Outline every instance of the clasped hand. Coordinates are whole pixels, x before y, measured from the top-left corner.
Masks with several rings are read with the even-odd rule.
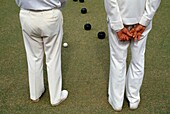
[[[119,31],[117,33],[118,36],[120,41],[127,41],[131,39],[132,37],[136,43],[137,39],[139,41],[143,32],[144,32],[146,27],[140,24],[137,24],[137,25],[129,30],[127,29],[129,28],[125,27]]]

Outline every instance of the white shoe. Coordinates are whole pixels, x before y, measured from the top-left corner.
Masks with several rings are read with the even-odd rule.
[[[137,109],[139,104],[137,103],[133,104],[130,104],[130,109],[133,110]]]
[[[31,101],[33,101],[35,103],[39,102],[40,99],[44,94],[46,90],[45,88],[44,90],[40,97],[34,100],[32,98]]]
[[[111,105],[114,110],[115,111],[120,112],[122,109],[122,107],[114,107],[109,97],[108,101],[110,105]]]
[[[68,91],[67,90],[63,90],[61,94],[62,94],[61,97],[60,101],[57,103],[56,104],[52,104],[52,106],[57,106],[58,105],[65,100],[68,96]]]
[[[114,111],[120,112],[122,109],[123,108],[114,108],[113,107]]]

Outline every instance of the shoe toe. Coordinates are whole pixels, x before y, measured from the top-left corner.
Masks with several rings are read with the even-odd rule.
[[[130,104],[130,109],[133,110],[137,109],[138,108],[138,104]]]
[[[60,99],[64,99],[67,98],[68,94],[68,91],[67,90],[63,90],[62,93],[62,97],[61,95],[62,98]]]
[[[58,103],[54,104],[51,105],[53,106],[57,106],[58,105],[65,100],[68,96],[68,91],[67,90],[63,90],[61,94],[61,99]]]
[[[113,108],[115,111],[120,112],[122,109],[123,108]]]

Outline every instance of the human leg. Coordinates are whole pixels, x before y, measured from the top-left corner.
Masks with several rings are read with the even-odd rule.
[[[144,66],[145,56],[145,52],[146,46],[147,36],[152,27],[151,24],[146,28],[146,29],[142,36],[140,41],[134,42],[132,39],[131,44],[131,56],[132,56],[131,60],[127,74],[126,79],[126,94],[128,101],[129,99],[130,107],[131,109],[135,109],[139,107],[138,106],[140,102],[140,90],[142,83],[144,75]]]
[[[26,50],[27,59],[28,67],[29,87],[30,93],[30,97],[32,100],[36,100],[39,99],[39,98],[45,90],[44,87],[43,69],[43,62],[44,52],[42,39],[39,37],[38,33],[36,34],[31,34],[33,33],[37,33],[33,30],[35,30],[35,26],[30,24],[30,16],[31,16],[30,12],[25,10],[21,10],[20,13],[20,18],[22,29],[23,36],[25,48]]]
[[[62,101],[66,99],[68,95],[68,92],[65,90],[62,91],[62,80],[61,63],[61,50],[63,34],[63,19],[61,11],[57,9],[51,11],[54,13],[49,21],[50,16],[44,15],[45,20],[48,25],[44,27],[44,35],[43,39],[45,52],[46,56],[47,71],[48,77],[48,81],[50,96],[50,101],[53,106],[57,105]]]
[[[116,32],[114,32],[111,28],[109,24],[108,26],[109,37],[110,53],[110,67],[109,82],[109,86],[108,90],[109,98],[108,97],[109,102],[113,108],[113,109],[118,111],[122,109],[123,102],[124,98],[125,82],[126,70],[126,63],[127,53],[127,49],[129,45],[129,41],[125,41],[125,42],[119,40],[119,38],[117,36]]]

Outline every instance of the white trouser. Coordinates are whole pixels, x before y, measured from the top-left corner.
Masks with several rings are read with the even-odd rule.
[[[120,41],[116,33],[111,28],[109,23],[108,26],[109,39],[110,49],[110,67],[109,82],[109,86],[108,90],[109,98],[108,97],[109,102],[114,109],[118,109],[122,108],[124,98],[124,94],[125,88],[126,86],[126,95],[130,103],[132,104],[136,103],[138,105],[140,101],[140,88],[142,84],[144,73],[144,61],[145,51],[147,36],[152,27],[152,22],[146,29],[142,35],[140,41],[134,42],[133,40],[129,41]],[[131,53],[131,59],[128,71],[126,74],[126,62],[128,46],[130,45]]]
[[[44,91],[43,67],[43,62],[44,52],[46,56],[46,60],[48,79],[50,98],[51,104],[54,104],[60,101],[62,85],[61,61],[61,48],[63,33],[63,17],[61,11],[57,9],[54,9],[46,11],[32,11],[21,9],[20,12],[20,21],[21,23],[24,42],[27,56],[28,68],[29,81],[30,97],[33,101],[37,99],[41,96]]]

